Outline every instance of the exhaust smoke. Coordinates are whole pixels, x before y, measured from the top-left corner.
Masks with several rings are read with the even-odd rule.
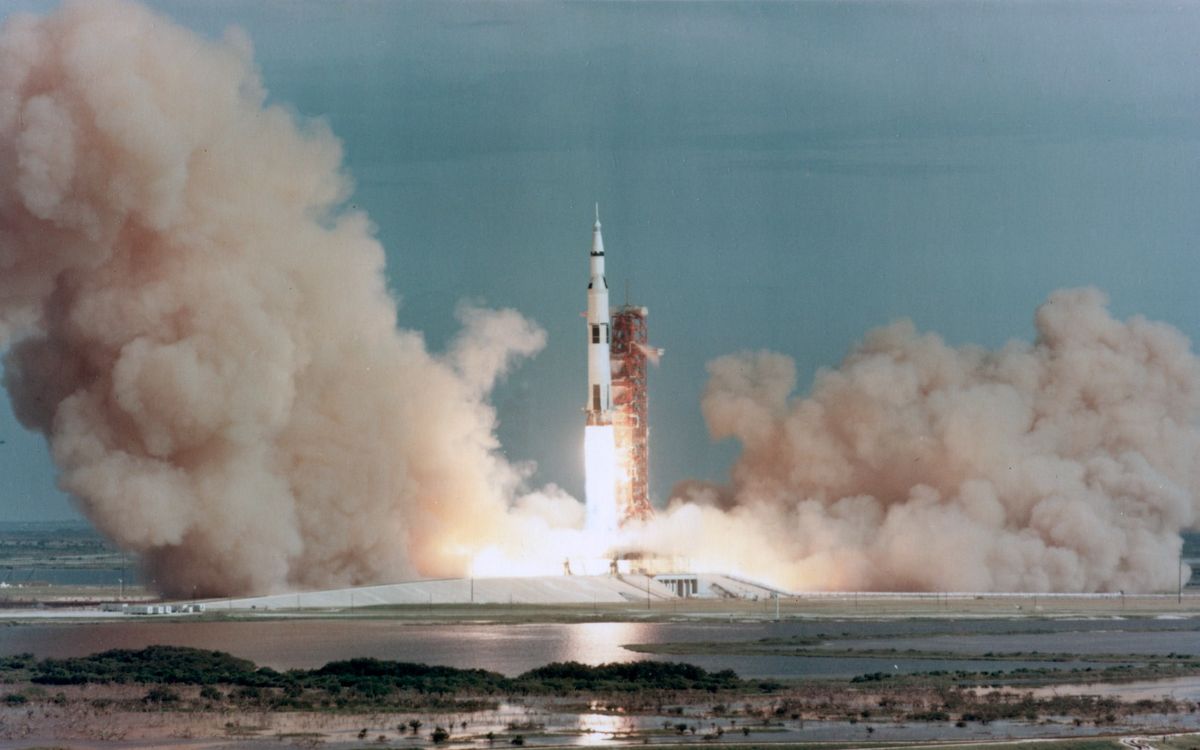
[[[786,356],[764,352],[724,357],[712,362],[703,411],[714,439],[737,438],[743,449],[726,486],[689,483],[677,487],[669,510],[642,531],[644,546],[668,554],[682,554],[708,569],[741,571],[796,589],[1011,591],[1174,591],[1178,580],[1182,530],[1195,527],[1200,507],[1200,365],[1180,331],[1139,317],[1123,322],[1111,318],[1101,292],[1082,289],[1056,292],[1036,311],[1037,342],[1012,342],[996,352],[970,346],[955,348],[903,321],[872,332],[837,369],[818,372],[810,397],[794,398],[795,366]]]
[[[515,359],[538,351],[544,332],[513,311],[460,310],[465,330],[444,357],[429,353],[419,333],[396,329],[396,307],[383,276],[384,254],[363,214],[341,206],[349,191],[338,142],[321,122],[299,122],[279,106],[268,106],[244,36],[233,30],[220,42],[206,41],[132,2],[71,2],[48,17],[12,16],[0,31],[0,348],[6,348],[5,383],[21,423],[46,435],[65,489],[100,530],[125,549],[137,552],[163,592],[184,595],[229,594],[386,581],[422,575],[461,575],[477,548],[509,533],[522,516],[508,509],[524,473],[499,457],[488,391]]]

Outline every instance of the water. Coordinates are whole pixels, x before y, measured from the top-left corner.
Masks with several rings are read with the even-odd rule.
[[[861,740],[867,741],[909,742],[1009,738],[1028,738],[1109,734],[1124,727],[1171,726],[1194,728],[1200,725],[1200,717],[1142,715],[1130,717],[1131,722],[1113,727],[1090,725],[1076,726],[1066,718],[1039,724],[1000,720],[985,725],[975,722],[959,728],[951,722],[862,721],[851,724],[844,720],[788,720],[776,722],[769,727],[749,723],[733,724],[728,719],[708,716],[702,711],[681,716],[643,715],[617,715],[609,713],[564,713],[542,710],[530,710],[527,706],[502,703],[497,710],[472,713],[466,736],[453,736],[448,746],[479,746],[467,739],[493,730],[498,734],[512,730],[513,723],[529,722],[531,730],[526,736],[526,744],[537,746],[592,746],[624,741],[640,743],[646,733],[652,733],[654,744],[695,744],[719,725],[724,731],[720,741],[764,743]],[[454,727],[464,714],[445,714],[432,717],[431,723]],[[684,723],[696,729],[695,733],[662,732],[664,721],[668,724]],[[739,726],[750,726],[749,734],[744,736]],[[411,740],[413,745],[425,744],[422,737]]]
[[[664,716],[562,711],[552,705],[502,703],[496,710],[412,715],[424,723],[418,735],[401,729],[409,714],[383,714],[366,717],[325,712],[310,714],[279,712],[232,718],[246,733],[229,734],[231,714],[198,712],[108,716],[117,723],[119,741],[77,738],[72,732],[80,717],[49,706],[28,726],[29,733],[20,731],[23,711],[8,714],[18,732],[8,738],[0,737],[0,750],[16,750],[40,744],[95,749],[119,747],[172,748],[212,748],[216,744],[228,750],[253,750],[267,743],[291,747],[297,731],[320,739],[320,746],[337,750],[362,748],[368,743],[401,748],[428,748],[430,728],[442,725],[452,733],[444,748],[511,747],[507,738],[521,733],[530,747],[641,745],[648,740],[656,744],[697,746],[706,734],[714,734],[717,725],[724,729],[722,743],[754,744],[829,741],[924,742],[1077,737],[1156,730],[1195,730],[1200,724],[1195,714],[1133,714],[1112,725],[1074,725],[1067,716],[1036,723],[997,721],[988,724],[970,723],[962,727],[946,722],[810,720],[774,722],[768,727],[755,723],[744,736],[741,728],[748,722],[708,716],[703,706],[685,714]],[[667,728],[678,722],[696,730],[680,734]],[[498,736],[493,744],[484,738],[489,730]],[[364,740],[357,739],[365,724],[368,731]],[[159,729],[143,730],[147,725],[156,723]],[[382,734],[385,745],[374,740]]]
[[[999,662],[968,658],[951,659],[807,657],[724,654],[650,655],[624,649],[623,644],[644,643],[754,640],[761,638],[814,634],[815,629],[865,631],[881,625],[892,630],[922,627],[921,623],[669,623],[608,622],[557,624],[406,624],[393,621],[356,619],[212,621],[123,619],[119,622],[67,624],[18,624],[0,627],[0,654],[31,652],[40,657],[80,656],[111,648],[138,648],[153,644],[177,645],[226,651],[276,669],[314,668],[331,661],[359,656],[490,670],[512,676],[554,661],[576,661],[593,664],[648,659],[689,662],[711,670],[730,669],[747,678],[848,677],[875,672],[907,673],[940,670],[994,671],[1021,668],[1098,668],[1106,665],[1084,661],[1056,663],[1036,660]],[[1196,637],[1191,630],[1157,634],[1179,640],[1172,650],[1180,651]],[[991,628],[985,621],[962,624],[964,628]],[[1127,636],[1134,640],[1147,634],[1132,630]]]
[[[1010,653],[1067,653],[1083,655],[1117,654],[1164,655],[1171,653],[1195,655],[1200,652],[1200,630],[1164,631],[1090,630],[1083,639],[1078,632],[989,634],[985,635],[942,635],[926,637],[850,640],[838,640],[833,645],[838,648],[910,650],[946,652],[959,654]]]

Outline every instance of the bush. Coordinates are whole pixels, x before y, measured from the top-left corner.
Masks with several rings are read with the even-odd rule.
[[[431,735],[431,739],[436,745],[447,741],[450,737],[450,733],[444,728],[437,725]]]
[[[557,662],[527,672],[519,676],[515,682],[553,692],[565,690],[608,690],[626,692],[655,689],[678,690],[715,690],[739,686],[743,683],[734,671],[728,669],[712,673],[689,663],[638,661],[625,663],[611,663],[592,666],[576,662]]]
[[[150,703],[174,703],[180,701],[180,695],[172,689],[162,686],[157,686],[150,689],[143,698],[143,702]]]
[[[33,666],[32,682],[43,684],[131,683],[158,684],[195,684],[240,683],[253,679],[256,667],[252,662],[221,652],[173,646],[152,646],[136,651],[119,649],[111,650],[85,657],[61,659],[46,659]]]
[[[951,718],[946,712],[938,710],[931,710],[929,711],[910,713],[907,718],[911,721],[938,722],[947,721]]]
[[[851,683],[875,682],[890,679],[894,676],[890,673],[876,672],[857,676],[851,679]]]
[[[28,698],[24,695],[19,693],[12,693],[4,696],[4,701],[6,705],[13,706],[22,705],[28,702]]]
[[[0,656],[0,672],[27,669],[33,666],[36,660],[32,653],[22,653],[9,656]]]
[[[138,650],[113,649],[84,657],[35,661],[30,655],[3,658],[0,668],[28,670],[31,682],[44,685],[91,684],[140,684],[150,686],[197,685],[202,699],[212,701],[272,702],[273,706],[303,707],[307,690],[317,693],[311,700],[341,708],[354,705],[395,703],[397,691],[430,694],[562,694],[576,691],[619,692],[693,690],[715,691],[751,687],[769,693],[781,685],[770,681],[743,682],[732,669],[710,672],[692,664],[648,661],[587,665],[576,662],[553,663],[511,679],[495,672],[362,658],[331,662],[318,669],[280,672],[222,652],[171,646],[152,646]],[[421,724],[409,722],[415,736]],[[223,693],[215,686],[230,686]]]

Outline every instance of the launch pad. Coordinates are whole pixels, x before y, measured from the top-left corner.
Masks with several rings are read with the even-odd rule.
[[[573,608],[582,613],[601,606],[609,613],[626,612],[628,617],[642,617],[646,609],[701,617],[752,616],[758,618],[803,618],[1019,617],[1156,615],[1193,618],[1200,614],[1200,593],[1190,590],[1177,594],[1066,593],[972,592],[873,592],[827,591],[782,592],[731,576],[716,574],[663,574],[655,576],[634,574],[617,576],[549,576],[421,580],[382,585],[175,603],[177,615],[180,607],[201,605],[204,612],[215,614],[223,611],[247,613],[308,610],[350,614],[364,608],[409,608],[415,617],[426,607],[469,607],[515,608],[533,614],[540,607]],[[80,610],[54,609],[36,612],[37,619],[80,617]],[[696,594],[687,592],[694,584]]]
[[[704,574],[677,574],[647,575],[639,573],[619,573],[615,575],[574,575],[420,580],[390,584],[205,601],[206,611],[241,610],[354,609],[364,607],[423,605],[541,605],[654,604],[660,605],[687,599],[721,599],[759,601],[786,593],[729,576]]]

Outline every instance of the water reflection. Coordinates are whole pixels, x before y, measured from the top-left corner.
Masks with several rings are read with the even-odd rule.
[[[619,736],[628,735],[638,730],[637,722],[630,717],[621,715],[588,713],[578,715],[578,726],[581,733],[576,743],[580,745],[600,745],[612,740]]]
[[[576,624],[566,631],[566,637],[563,646],[563,655],[555,659],[562,661],[575,661],[592,664],[614,662],[629,662],[644,658],[645,656],[623,648],[623,644],[638,643],[650,639],[649,630],[647,623],[610,622]]]

